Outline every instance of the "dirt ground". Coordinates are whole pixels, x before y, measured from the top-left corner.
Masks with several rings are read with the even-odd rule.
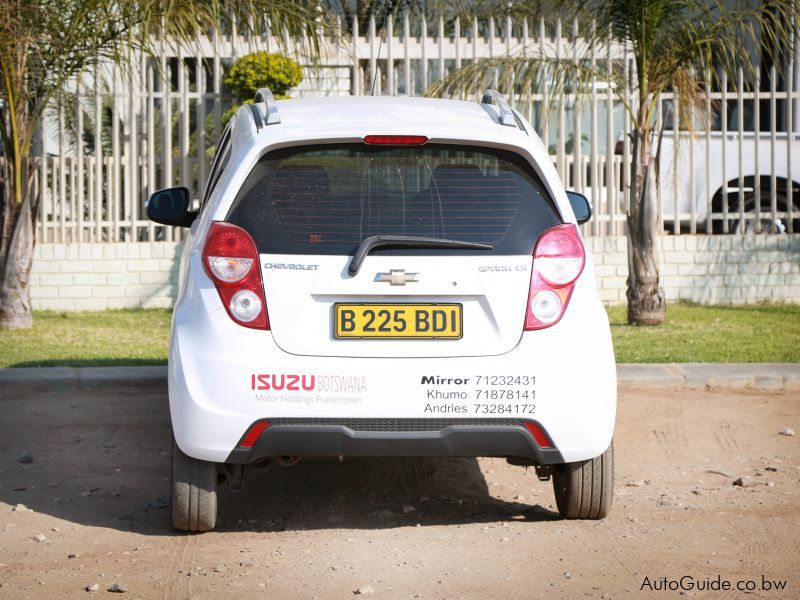
[[[800,438],[777,434],[786,426],[800,431],[800,394],[717,391],[621,391],[616,438],[616,491],[611,516],[602,522],[562,521],[555,512],[551,483],[538,482],[534,470],[511,466],[499,459],[307,461],[294,466],[255,470],[242,492],[221,494],[222,523],[213,533],[179,536],[170,529],[168,512],[169,428],[164,386],[73,388],[0,387],[0,598],[85,598],[109,595],[112,584],[123,584],[128,598],[199,599],[228,598],[350,598],[360,589],[375,598],[483,598],[677,597],[681,590],[658,593],[656,587],[684,578],[684,586],[718,581],[755,587],[747,597],[800,598]],[[736,589],[711,593],[714,598],[743,597]],[[18,460],[26,449],[34,455],[32,464]],[[784,590],[762,588],[785,579]],[[683,595],[709,596],[694,587]],[[100,590],[94,594],[84,589],[95,582]]]

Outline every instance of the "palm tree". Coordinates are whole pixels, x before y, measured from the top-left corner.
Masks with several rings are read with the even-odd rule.
[[[3,144],[4,169],[0,174],[0,328],[26,328],[32,325],[29,284],[39,198],[35,183],[35,171],[30,156],[32,138],[46,108],[64,93],[80,75],[102,62],[126,66],[131,52],[155,53],[150,34],[156,32],[178,44],[192,42],[198,33],[235,21],[240,30],[271,28],[277,40],[284,40],[283,31],[293,40],[303,40],[307,50],[315,54],[330,25],[327,14],[316,1],[274,0],[173,0],[169,2],[147,0],[5,0],[0,5],[0,138]]]
[[[677,98],[681,117],[693,107],[704,113],[706,96],[726,72],[734,82],[738,68],[743,68],[746,82],[755,80],[759,48],[769,61],[791,56],[794,35],[800,26],[800,4],[795,0],[766,0],[758,3],[717,0],[574,0],[573,16],[591,25],[584,39],[588,45],[600,46],[612,41],[629,47],[635,66],[636,83],[630,100],[620,72],[614,70],[612,88],[632,121],[632,163],[627,220],[629,273],[627,294],[629,323],[648,325],[660,324],[665,318],[666,301],[659,279],[656,242],[658,234],[657,187],[659,175],[654,154],[663,132],[656,129],[656,115],[660,94],[671,91]],[[554,60],[543,55],[529,53],[479,61],[464,67],[429,87],[427,95],[457,95],[482,89],[494,76],[509,92],[515,81],[525,89],[549,87],[552,95],[568,89],[581,91],[593,77],[608,80],[604,66],[594,67],[588,64]],[[681,123],[691,122],[688,118],[681,118]]]

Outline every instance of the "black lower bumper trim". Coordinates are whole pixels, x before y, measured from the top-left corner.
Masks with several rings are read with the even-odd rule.
[[[351,423],[346,425],[331,419],[324,423],[312,419],[302,424],[301,419],[293,419],[291,424],[281,423],[287,419],[264,420],[271,422],[251,448],[237,445],[225,462],[245,464],[274,456],[298,455],[320,457],[352,456],[361,457],[478,457],[518,457],[530,459],[539,464],[563,464],[563,458],[542,427],[535,422],[548,438],[551,448],[540,448],[519,419],[492,419],[480,424],[481,419],[470,419],[467,424],[442,423],[443,427],[437,430],[405,426],[397,430],[389,431],[384,428],[372,431],[365,431]]]

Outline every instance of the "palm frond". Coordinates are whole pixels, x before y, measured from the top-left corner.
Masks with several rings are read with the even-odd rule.
[[[429,97],[460,97],[479,94],[484,88],[495,86],[507,96],[519,92],[524,96],[535,94],[553,99],[565,94],[589,95],[595,82],[602,81],[617,93],[619,100],[628,111],[632,110],[624,91],[624,81],[622,67],[616,63],[609,74],[604,64],[585,61],[559,60],[537,52],[529,55],[500,57],[479,60],[469,64],[432,84],[424,93]]]
[[[577,3],[575,17],[585,24],[582,37],[587,47],[602,47],[612,41],[630,49],[636,70],[630,95],[622,83],[620,64],[614,64],[610,75],[601,67],[521,53],[502,58],[481,60],[465,66],[430,86],[425,94],[433,96],[474,94],[495,78],[508,93],[518,89],[524,93],[547,93],[557,95],[566,90],[590,91],[586,84],[589,79],[608,81],[638,127],[648,129],[652,126],[658,98],[664,92],[674,93],[679,99],[681,121],[688,124],[690,111],[703,115],[707,104],[706,99],[711,87],[720,85],[720,74],[726,73],[730,81],[735,82],[740,68],[746,82],[754,82],[758,75],[758,51],[765,48],[767,59],[792,55],[793,33],[800,29],[800,4],[794,0],[767,0],[755,4],[744,0],[625,0],[591,0]],[[628,101],[632,95],[635,99],[632,105]]]
[[[0,3],[0,104],[0,132],[8,154],[23,150],[14,150],[12,142],[24,149],[28,148],[36,124],[47,104],[67,87],[69,82],[91,67],[111,63],[123,69],[130,65],[131,53],[157,54],[161,48],[156,40],[164,39],[174,48],[195,44],[199,33],[207,33],[215,29],[236,28],[239,33],[271,34],[284,49],[312,58],[327,48],[328,39],[341,39],[336,20],[317,3],[291,0],[18,0]]]

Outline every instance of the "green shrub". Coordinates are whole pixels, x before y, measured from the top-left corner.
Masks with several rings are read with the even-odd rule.
[[[302,68],[296,61],[277,53],[257,52],[240,57],[235,60],[223,78],[223,82],[228,91],[236,95],[239,101],[221,113],[221,127],[224,128],[243,103],[247,104],[252,103],[257,90],[265,87],[270,89],[276,99],[285,99],[289,89],[299,84],[303,78]],[[207,116],[204,124],[206,145],[204,151],[209,160],[213,159],[217,142],[215,135],[215,117],[213,112]],[[196,130],[192,135],[190,150],[192,156],[196,155],[198,134]]]
[[[286,92],[291,88],[298,85],[303,79],[302,67],[292,59],[277,53],[257,52],[241,57],[235,61],[224,78],[224,84],[242,101],[252,99],[259,88],[270,88],[276,99],[287,98]]]

